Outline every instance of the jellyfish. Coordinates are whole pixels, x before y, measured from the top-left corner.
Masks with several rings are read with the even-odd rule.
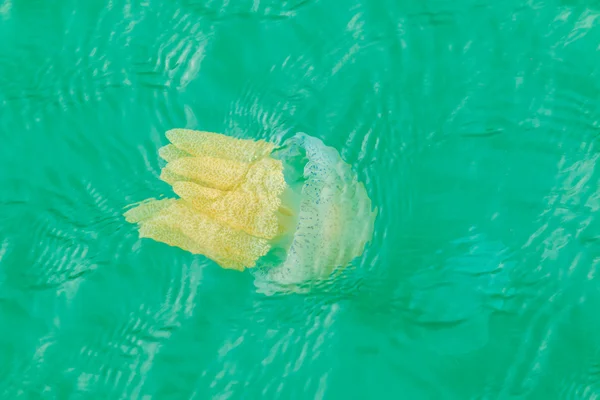
[[[263,140],[240,139],[218,133],[174,128],[165,133],[170,143],[159,149],[159,155],[166,163],[159,178],[170,185],[177,198],[148,199],[132,205],[124,214],[126,221],[137,225],[140,238],[147,238],[208,257],[223,268],[241,271],[248,269],[253,271],[257,288],[264,293],[278,291],[274,287],[298,287],[304,283],[328,279],[334,271],[347,266],[363,253],[372,236],[377,209],[373,209],[365,187],[335,149],[304,133],[297,133],[279,146]]]

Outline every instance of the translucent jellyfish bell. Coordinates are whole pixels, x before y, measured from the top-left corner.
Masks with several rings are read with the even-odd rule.
[[[361,254],[372,235],[376,211],[371,210],[371,202],[363,185],[336,151],[318,139],[299,133],[278,147],[268,142],[237,139],[216,133],[174,129],[165,134],[171,143],[161,148],[158,153],[167,163],[161,173],[161,179],[170,184],[179,199],[147,199],[125,213],[126,221],[138,224],[140,237],[150,238],[198,254],[203,254],[224,268],[240,270],[252,268],[259,291],[271,293],[282,287],[296,286],[306,282],[328,278],[336,267],[344,267]]]

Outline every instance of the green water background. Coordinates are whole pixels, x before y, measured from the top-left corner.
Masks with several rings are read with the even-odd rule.
[[[281,0],[74,1],[0,0],[0,399],[368,399],[592,399],[600,395],[599,187],[600,61],[600,1],[472,0],[349,1]],[[324,289],[305,295],[267,297],[256,294],[250,274],[222,270],[206,259],[150,240],[139,241],[135,228],[124,221],[121,209],[129,203],[171,192],[159,178],[158,148],[167,143],[164,132],[174,127],[187,127],[279,142],[299,131],[318,137],[352,164],[379,210],[373,242],[341,277]]]

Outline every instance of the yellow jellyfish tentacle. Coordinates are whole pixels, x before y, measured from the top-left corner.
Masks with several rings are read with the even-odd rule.
[[[197,210],[220,222],[244,231],[249,234],[267,239],[273,239],[278,233],[279,229],[276,213],[282,204],[280,197],[287,186],[282,171],[282,162],[261,154],[261,145],[254,153],[258,158],[250,155],[247,145],[242,157],[254,159],[249,162],[242,162],[231,158],[223,159],[210,156],[181,157],[167,164],[164,170],[169,176],[175,193],[192,204]],[[213,148],[205,136],[203,143],[204,148]],[[233,141],[229,137],[227,141],[219,140],[221,144]],[[197,150],[192,150],[197,154],[203,154]]]
[[[274,145],[263,140],[253,141],[253,140],[233,138],[222,134],[202,131],[197,131],[186,129],[173,129],[166,132],[166,136],[175,147],[182,151],[198,157],[205,156],[210,156],[218,158],[243,162],[251,162],[268,155],[272,152],[275,147]]]
[[[242,270],[247,267],[255,267],[255,261],[268,252],[269,246],[266,240],[254,237],[240,231],[222,225],[201,213],[196,212],[185,201],[177,200],[175,202],[141,225],[140,236],[153,239],[174,246],[179,247],[196,254],[203,254],[219,263],[224,268]]]
[[[285,204],[287,185],[284,177],[282,161],[269,157],[275,146],[268,142],[238,139],[215,133],[182,129],[175,129],[167,132],[166,136],[171,143],[159,149],[159,156],[167,162],[161,173],[161,179],[171,185],[178,198],[142,203],[126,213],[126,220],[139,225],[140,237],[146,237],[178,247],[196,254],[203,254],[217,262],[221,267],[241,270],[255,266],[258,259],[268,253],[272,246],[282,237],[289,237],[294,227],[293,222],[295,213],[292,205]]]
[[[159,200],[151,198],[133,205],[135,206],[124,213],[125,218],[127,222],[132,223],[138,223],[147,220],[151,218],[162,210],[168,207],[173,204],[177,200],[173,199],[165,199]]]
[[[170,162],[183,157],[192,157],[192,155],[178,148],[175,145],[169,144],[159,148],[158,154],[160,158],[168,162]]]

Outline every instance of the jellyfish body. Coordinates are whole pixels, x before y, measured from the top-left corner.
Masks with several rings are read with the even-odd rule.
[[[257,287],[264,292],[274,291],[273,285],[295,285],[309,281],[327,278],[335,268],[346,266],[363,252],[372,235],[376,211],[371,210],[371,202],[363,185],[335,149],[324,145],[319,139],[300,133],[287,140],[279,147],[267,142],[239,139],[216,133],[176,129],[166,132],[171,143],[161,148],[158,153],[167,163],[161,173],[161,179],[170,184],[179,199],[147,199],[125,213],[126,221],[138,224],[140,236],[175,246],[196,254],[203,254],[224,268],[240,270],[251,268],[255,274]]]

